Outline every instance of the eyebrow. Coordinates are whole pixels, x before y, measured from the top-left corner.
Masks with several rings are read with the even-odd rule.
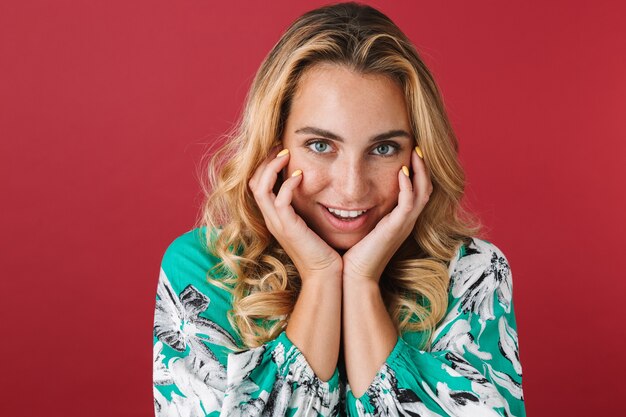
[[[295,133],[302,134],[312,134],[324,137],[328,139],[334,140],[340,142],[344,142],[343,138],[336,134],[327,130],[315,127],[306,126],[295,131]],[[409,133],[404,130],[398,129],[382,133],[371,137],[369,141],[373,143],[389,139],[395,137],[406,137],[412,140],[413,136]]]

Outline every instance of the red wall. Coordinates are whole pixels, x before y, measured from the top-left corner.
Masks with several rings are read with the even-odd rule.
[[[21,1],[4,1],[0,6],[0,153],[2,264],[0,415],[7,416],[152,416],[151,362],[153,309],[160,258],[170,240],[192,227],[201,201],[197,173],[202,152],[234,123],[255,70],[289,22],[321,1],[275,1],[271,10],[257,2],[165,1]],[[512,267],[527,411],[532,416],[616,415],[623,385],[625,336],[621,304],[626,290],[624,267],[618,261],[624,255],[626,154],[625,100],[626,92],[626,9],[618,2],[560,1],[521,2],[477,1],[417,1],[371,2],[396,21],[415,43],[438,80],[461,145],[461,156],[468,175],[468,201],[489,227],[489,237],[508,257]]]

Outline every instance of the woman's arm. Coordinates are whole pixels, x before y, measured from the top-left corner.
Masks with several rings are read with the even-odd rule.
[[[411,164],[414,174],[411,180],[407,167],[403,167],[398,173],[399,193],[397,206],[377,224],[372,232],[344,254],[343,281],[343,336],[346,367],[349,382],[354,392],[361,394],[367,389],[377,372],[398,341],[398,334],[385,306],[380,292],[379,281],[385,267],[401,245],[413,230],[416,220],[427,203],[432,190],[432,181],[417,147],[411,154]]]
[[[343,335],[344,351],[347,375],[354,395],[358,397],[363,395],[396,344],[398,339],[398,334],[385,307],[378,284],[374,281],[344,277],[343,286]]]
[[[366,357],[368,346],[382,346],[383,334],[375,333],[370,334],[351,332],[357,338],[346,352],[346,363],[356,363],[348,373],[349,384],[346,396],[346,404],[349,416],[369,417],[407,414],[425,416],[526,416],[522,390],[522,376],[512,296],[512,276],[507,260],[497,246],[475,238],[464,255],[450,264],[451,281],[447,314],[434,331],[432,347],[426,351],[420,346],[424,336],[419,332],[402,333],[372,380],[368,380],[376,363],[356,362]],[[363,321],[373,320],[375,308],[372,313],[363,316],[353,315],[344,330],[366,327]],[[367,377],[354,370],[356,365],[367,367]],[[383,332],[385,327],[376,327],[377,320],[368,324],[376,332]],[[344,314],[358,313],[356,309],[345,306]],[[346,301],[353,299],[346,289],[344,295]],[[356,300],[364,304],[365,297]]]
[[[338,370],[325,382],[318,378],[302,353],[283,332],[277,338],[257,347],[241,351],[235,349],[242,342],[235,339],[236,333],[229,323],[227,312],[232,306],[230,293],[207,282],[206,271],[211,270],[219,260],[206,252],[203,242],[204,231],[197,229],[178,237],[168,248],[164,255],[158,281],[155,309],[153,345],[154,349],[153,384],[155,415],[166,417],[203,417],[207,416],[250,417],[273,415],[307,416],[312,415],[337,416],[340,397]]]
[[[322,276],[318,278],[310,277],[303,279],[303,285],[286,330],[288,337],[300,350],[304,355],[317,376],[324,381],[329,380],[334,373],[337,366],[339,351],[341,328],[341,312],[342,294],[341,273],[337,271],[336,275]]]
[[[291,205],[294,190],[300,183],[304,174],[299,170],[283,181],[278,193],[274,194],[274,190],[279,173],[287,167],[290,156],[288,149],[278,152],[279,148],[275,148],[256,170],[249,182],[249,186],[270,232],[289,256],[300,275],[302,284],[299,296],[289,320],[286,333],[290,339],[301,351],[319,378],[326,380],[335,373],[339,351],[341,315],[341,287],[342,257],[316,234],[295,211]]]

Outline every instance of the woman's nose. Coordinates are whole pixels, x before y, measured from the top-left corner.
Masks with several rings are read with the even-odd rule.
[[[358,204],[364,202],[370,190],[370,182],[366,167],[362,161],[346,161],[338,163],[340,164],[334,175],[335,190],[342,199],[341,203],[345,205],[352,204]]]

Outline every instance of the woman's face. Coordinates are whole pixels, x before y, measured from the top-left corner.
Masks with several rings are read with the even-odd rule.
[[[389,78],[381,75],[361,75],[341,66],[323,63],[308,69],[302,76],[292,103],[282,139],[283,146],[291,151],[286,175],[298,169],[303,171],[302,183],[294,191],[292,205],[308,226],[331,246],[340,250],[348,249],[365,237],[385,215],[396,206],[399,191],[398,174],[403,165],[410,167],[410,157],[415,144],[412,136],[403,93],[400,87]]]

